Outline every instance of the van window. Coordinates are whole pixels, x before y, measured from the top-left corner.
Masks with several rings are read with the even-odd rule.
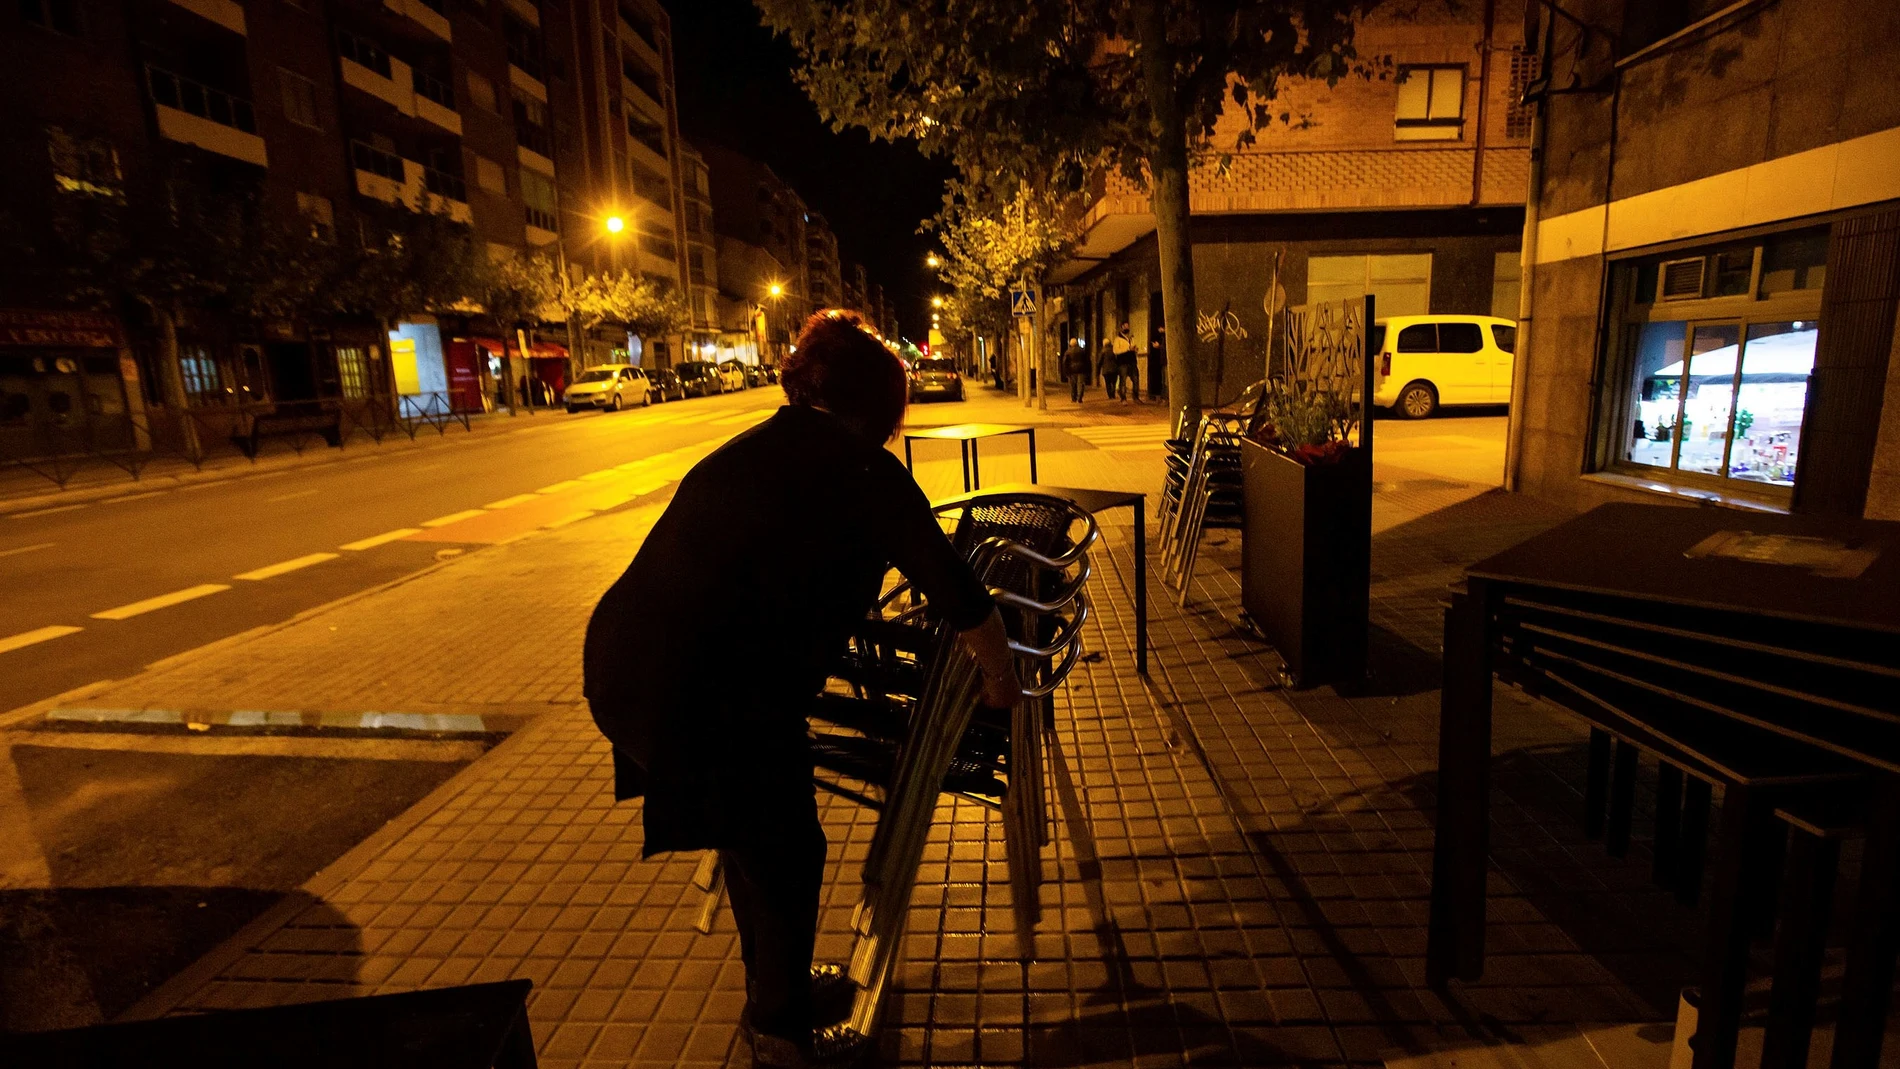
[[[1447,353],[1474,353],[1482,351],[1484,344],[1479,324],[1468,322],[1452,322],[1438,324],[1439,351]]]
[[[1513,325],[1492,325],[1491,330],[1497,347],[1501,350],[1508,353],[1514,353],[1515,337],[1518,328]]]
[[[1367,351],[1371,353],[1378,353],[1384,350],[1386,331],[1385,325],[1375,324],[1371,329]]]
[[[1439,351],[1436,325],[1427,323],[1411,325],[1400,329],[1397,340],[1396,351],[1402,353],[1434,353]]]

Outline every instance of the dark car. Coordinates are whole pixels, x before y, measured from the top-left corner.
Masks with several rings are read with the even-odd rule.
[[[949,400],[960,401],[964,399],[963,382],[954,360],[943,358],[918,358],[911,362],[909,370],[909,398],[913,403],[928,400]]]
[[[676,372],[672,368],[651,369],[648,373],[651,396],[655,402],[660,402],[685,399],[687,395],[685,388]]]
[[[745,365],[746,384],[748,388],[758,387],[771,384],[774,380],[771,374],[771,369],[761,365]]]
[[[702,361],[687,361],[680,364],[674,369],[681,384],[684,396],[696,396],[701,397],[725,393],[724,381],[717,367],[713,363]]]

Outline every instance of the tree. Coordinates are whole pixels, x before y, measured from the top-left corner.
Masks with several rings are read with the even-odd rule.
[[[1038,280],[1071,249],[1078,234],[1082,205],[1080,196],[1064,196],[1026,182],[1018,183],[1005,199],[997,199],[1000,189],[994,184],[974,186],[952,180],[946,192],[942,210],[925,226],[936,233],[945,251],[937,274],[951,290],[941,311],[945,337],[985,336],[1006,339],[1012,319],[1006,298],[1008,288],[1018,279]]]
[[[664,280],[651,279],[624,270],[589,276],[572,285],[564,299],[569,310],[586,329],[604,322],[618,323],[634,334],[643,337],[664,336],[683,332],[691,326],[691,313],[676,287]]]
[[[786,36],[804,61],[797,77],[824,117],[837,128],[856,126],[883,140],[914,139],[924,152],[949,156],[967,181],[1052,175],[1067,189],[1080,189],[1088,172],[1107,163],[1149,186],[1156,222],[1165,320],[1170,341],[1169,386],[1179,422],[1199,415],[1200,369],[1194,351],[1194,282],[1188,230],[1188,176],[1191,150],[1205,148],[1229,102],[1247,115],[1254,130],[1277,118],[1272,108],[1282,79],[1299,77],[1335,82],[1353,70],[1366,71],[1352,47],[1354,23],[1377,0],[1106,0],[1091,4],[1062,0],[968,0],[924,5],[907,0],[756,0],[768,27]]]
[[[511,407],[515,404],[512,366],[509,361],[508,340],[519,324],[536,322],[543,318],[543,309],[558,305],[562,292],[561,278],[555,266],[544,257],[523,251],[488,262],[483,271],[480,300],[503,338],[503,393]]]

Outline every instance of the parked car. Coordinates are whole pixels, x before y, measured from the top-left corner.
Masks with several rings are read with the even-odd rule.
[[[1421,315],[1377,319],[1368,348],[1376,356],[1374,402],[1409,420],[1428,418],[1442,405],[1507,404],[1511,394],[1516,322],[1491,316]]]
[[[655,402],[663,402],[673,400],[683,400],[687,396],[685,388],[676,372],[670,368],[659,368],[648,371],[648,377],[651,384],[650,395]]]
[[[565,391],[563,401],[568,412],[573,413],[589,408],[617,411],[629,405],[645,406],[650,403],[650,382],[644,370],[635,366],[620,364],[609,364],[586,369]]]
[[[930,400],[949,400],[960,401],[964,399],[963,382],[954,360],[945,358],[920,358],[911,361],[908,372],[910,401],[915,402]]]
[[[744,390],[750,385],[746,370],[747,366],[736,360],[728,360],[718,364],[717,369],[727,390]]]
[[[713,363],[702,361],[685,361],[675,367],[676,374],[681,383],[685,396],[696,396],[701,397],[720,394],[726,391],[725,380]]]
[[[745,371],[746,383],[748,388],[763,386],[770,384],[773,380],[770,374],[770,369],[762,365],[745,365]]]

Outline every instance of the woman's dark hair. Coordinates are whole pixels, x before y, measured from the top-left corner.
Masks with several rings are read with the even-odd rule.
[[[791,403],[825,408],[867,439],[881,443],[893,438],[902,422],[908,398],[908,380],[901,360],[866,329],[858,313],[841,309],[827,309],[810,316],[782,367],[781,383]]]

